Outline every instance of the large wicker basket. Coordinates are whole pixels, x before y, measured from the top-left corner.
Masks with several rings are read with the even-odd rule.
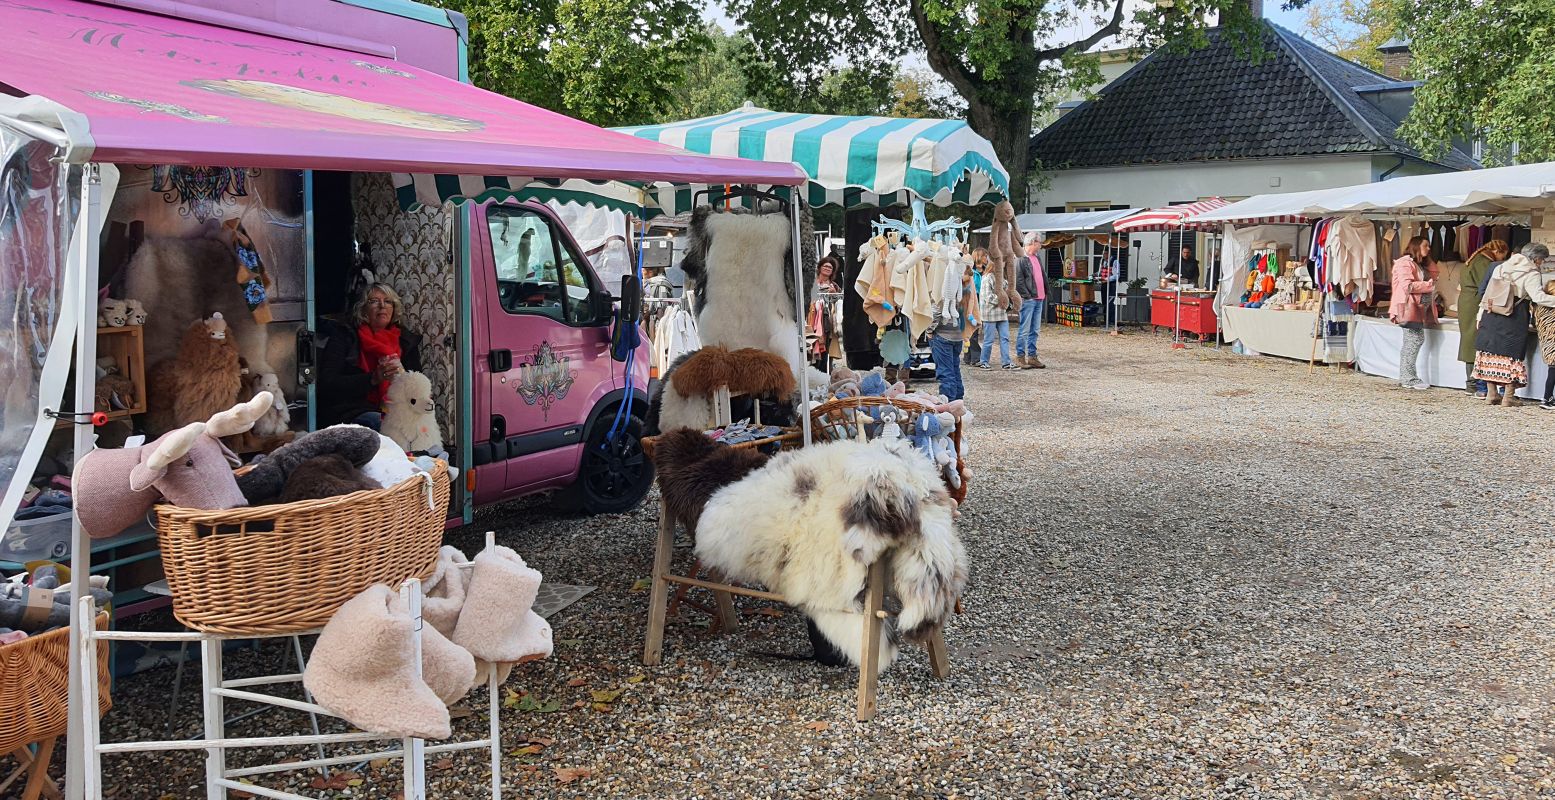
[[[446,523],[450,484],[446,466],[439,462],[432,476],[430,504],[426,479],[419,475],[390,488],[302,502],[211,511],[159,504],[156,509],[162,559],[177,620],[197,631],[234,634],[284,634],[322,627],[341,605],[375,583],[394,586],[411,577],[427,577],[433,572]]]
[[[812,434],[815,441],[836,441],[859,438],[859,420],[867,424],[874,408],[891,405],[903,412],[902,438],[910,438],[921,414],[928,410],[923,405],[907,400],[870,396],[833,399],[811,410]],[[956,468],[962,479],[961,487],[952,487],[947,480],[947,489],[959,505],[966,499],[969,482],[961,455],[961,432],[959,424],[948,433],[956,451]]]
[[[5,709],[0,727],[0,753],[9,753],[22,746],[66,734],[68,726],[69,660],[70,628],[64,627],[8,645],[0,646],[0,708]],[[100,696],[99,714],[106,712],[111,705],[110,693],[109,647],[107,642],[99,642],[97,652]],[[106,612],[98,615],[96,624],[99,630],[107,628],[109,617]]]

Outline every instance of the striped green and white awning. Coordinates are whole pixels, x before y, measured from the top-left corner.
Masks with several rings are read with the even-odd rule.
[[[933,205],[994,203],[1008,196],[1009,178],[989,142],[960,120],[815,115],[774,112],[749,105],[727,114],[660,125],[620,128],[614,130],[703,154],[794,163],[810,175],[802,196],[810,206],[883,207],[906,205],[918,197]],[[392,177],[403,208],[490,198],[570,202],[613,209],[643,218],[690,211],[696,193],[710,187],[691,184],[535,180],[527,177],[436,174],[397,174]],[[786,198],[789,187],[772,187],[773,192]]]
[[[844,116],[776,112],[748,105],[726,114],[659,125],[616,128],[622,132],[699,153],[796,164],[810,176],[805,198],[811,205],[886,206],[905,204],[918,197],[933,205],[994,203],[1008,195],[1009,177],[989,142],[961,120]],[[659,206],[668,214],[688,210],[695,186],[659,186],[656,191]]]

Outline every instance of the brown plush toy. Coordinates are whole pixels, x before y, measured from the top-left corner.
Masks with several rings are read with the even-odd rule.
[[[989,241],[990,270],[997,276],[996,295],[1000,304],[1009,312],[1018,312],[1022,300],[1015,289],[1017,259],[1021,256],[1022,234],[1015,219],[1015,211],[1009,201],[1002,201],[995,206]]]
[[[149,435],[156,436],[191,423],[205,420],[237,403],[242,384],[238,352],[232,339],[228,337],[226,324],[218,312],[210,318],[193,322],[183,336],[177,353],[173,358],[158,363],[153,369],[149,381],[147,427]]]

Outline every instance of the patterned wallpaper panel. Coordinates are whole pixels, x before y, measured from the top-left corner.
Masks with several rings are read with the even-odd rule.
[[[409,212],[401,211],[388,173],[355,173],[352,190],[356,240],[369,248],[380,280],[393,286],[405,302],[403,326],[423,336],[423,368],[432,385],[445,447],[457,444],[454,428],[456,411],[456,339],[458,319],[455,303],[455,273],[447,258],[447,226],[454,217],[440,208]]]

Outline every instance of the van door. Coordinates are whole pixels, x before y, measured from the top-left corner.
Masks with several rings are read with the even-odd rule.
[[[613,363],[609,354],[609,308],[600,301],[601,287],[569,236],[549,211],[535,204],[492,204],[482,207],[477,229],[487,264],[480,279],[486,284],[483,320],[488,329],[488,351],[485,360],[493,458],[506,460],[506,483],[498,496],[509,497],[570,483],[578,470],[586,421],[595,401],[613,384]]]

